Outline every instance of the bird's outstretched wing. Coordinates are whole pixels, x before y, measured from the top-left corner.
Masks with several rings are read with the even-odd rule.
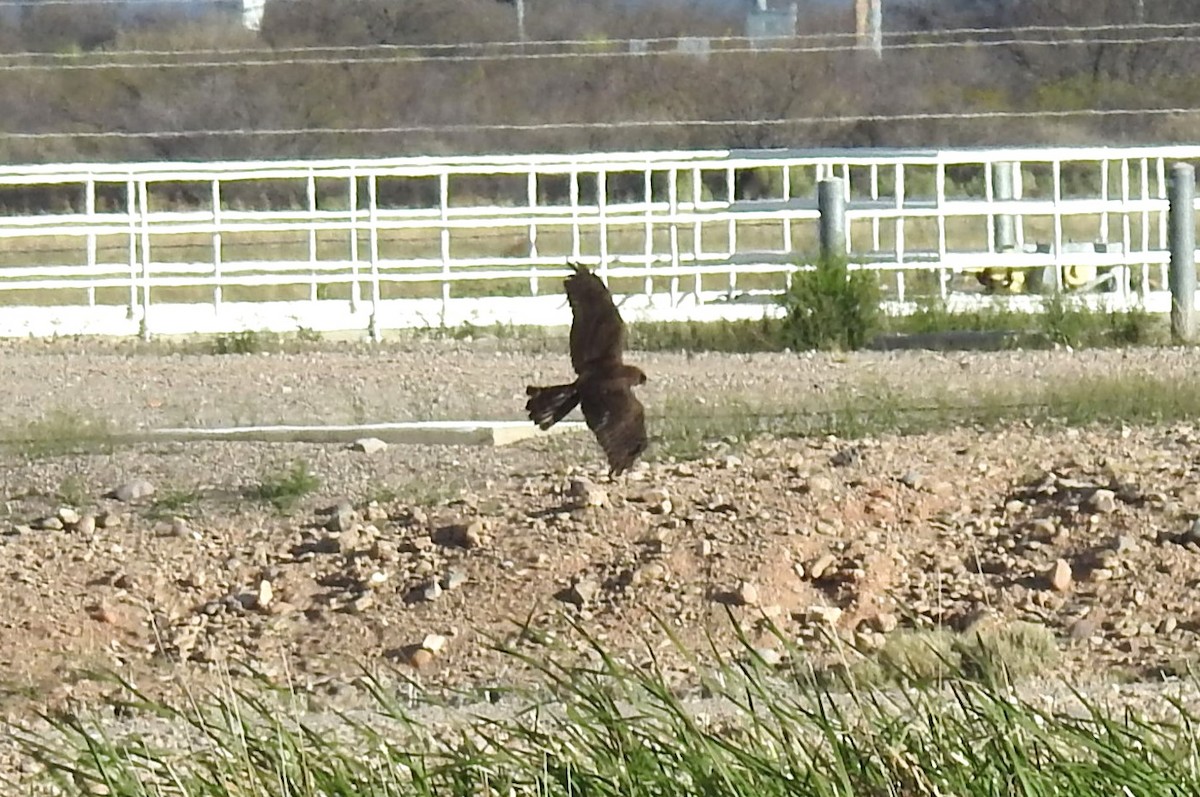
[[[592,430],[605,453],[613,476],[618,475],[630,467],[638,456],[646,449],[648,440],[645,425],[644,408],[628,386],[615,387],[592,387],[581,392],[581,408],[588,426]]]
[[[607,287],[599,277],[581,265],[571,264],[575,272],[564,281],[567,297],[574,316],[570,333],[570,353],[572,365],[577,374],[602,364],[608,366],[620,364],[626,340],[626,328]]]

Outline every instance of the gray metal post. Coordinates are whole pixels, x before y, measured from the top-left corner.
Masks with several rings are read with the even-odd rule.
[[[1192,342],[1195,338],[1195,298],[1197,279],[1195,263],[1195,171],[1193,165],[1186,163],[1177,163],[1172,166],[1168,190],[1169,201],[1168,242],[1170,256],[1169,285],[1172,298],[1170,322],[1173,338],[1183,342]]]
[[[1006,201],[1014,199],[1014,162],[998,162],[992,164],[993,196],[996,201]],[[1011,214],[1003,213],[994,215],[994,243],[996,251],[1000,252],[1009,251],[1016,247],[1016,236],[1015,217]]]
[[[846,239],[845,200],[842,180],[837,178],[821,180],[818,184],[819,236],[820,254],[823,259],[832,256],[838,257],[846,255]]]

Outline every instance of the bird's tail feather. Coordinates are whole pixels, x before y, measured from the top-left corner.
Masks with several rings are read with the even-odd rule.
[[[527,402],[526,408],[532,421],[544,430],[552,426],[568,414],[581,400],[575,384],[567,384],[544,387],[528,386],[527,393],[530,397]]]

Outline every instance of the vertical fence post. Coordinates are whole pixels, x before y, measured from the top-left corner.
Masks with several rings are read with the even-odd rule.
[[[1170,319],[1172,335],[1177,340],[1187,343],[1195,340],[1195,313],[1194,309],[1197,278],[1195,264],[1195,174],[1194,167],[1187,163],[1177,163],[1172,166],[1169,187],[1168,245],[1170,255],[1169,282],[1171,297],[1171,312]]]
[[[819,235],[820,254],[823,259],[846,255],[845,214],[845,199],[842,180],[837,178],[819,180],[818,187]]]
[[[993,187],[993,194],[996,201],[1010,201],[1014,199],[1013,162],[997,162],[992,165]],[[1011,251],[1016,248],[1015,216],[1008,213],[997,213],[994,218],[994,245],[997,252]]]

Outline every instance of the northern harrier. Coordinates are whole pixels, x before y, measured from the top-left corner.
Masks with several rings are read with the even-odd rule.
[[[546,387],[528,386],[526,408],[531,419],[542,429],[548,429],[579,404],[586,421],[605,453],[610,467],[610,476],[616,476],[628,469],[647,446],[644,409],[632,391],[632,387],[647,382],[646,375],[637,367],[623,363],[622,354],[626,340],[626,329],[609,291],[602,280],[583,266],[571,264],[575,272],[563,282],[573,315],[570,337],[570,359],[578,378],[573,383]]]

